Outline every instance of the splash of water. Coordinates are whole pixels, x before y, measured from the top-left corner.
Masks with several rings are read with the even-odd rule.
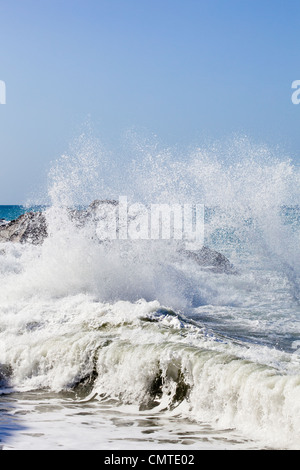
[[[200,203],[205,205],[207,217],[205,227],[206,243],[225,251],[230,257],[244,249],[265,258],[296,280],[299,275],[300,257],[299,246],[299,220],[288,220],[288,207],[295,211],[295,218],[299,217],[298,212],[300,203],[299,186],[300,179],[299,171],[289,159],[283,159],[265,146],[251,143],[247,137],[241,137],[220,143],[179,153],[169,148],[163,148],[155,141],[141,142],[135,134],[131,136],[131,153],[126,162],[120,163],[118,175],[110,171],[110,164],[115,170],[117,166],[111,153],[109,162],[105,158],[105,152],[93,138],[82,135],[71,149],[70,155],[61,157],[50,172],[49,192],[52,209],[64,206],[86,205],[94,199],[113,199],[125,194],[130,201],[147,204],[158,203],[173,204]],[[125,145],[129,145],[128,135]],[[59,220],[60,226],[64,222]]]
[[[42,292],[55,296],[85,292],[97,296],[100,300],[111,301],[122,299],[135,301],[140,298],[151,300],[157,299],[177,309],[194,304],[192,299],[198,298],[199,304],[218,302],[217,280],[208,278],[194,266],[190,264],[180,265],[175,255],[174,244],[167,240],[131,241],[122,240],[100,245],[93,235],[93,228],[89,223],[80,228],[69,217],[69,208],[85,207],[95,199],[110,199],[126,195],[129,201],[147,204],[158,203],[200,203],[205,205],[205,243],[209,246],[223,252],[239,267],[245,253],[254,255],[261,265],[276,267],[292,284],[295,298],[299,298],[299,268],[300,264],[299,237],[299,172],[291,161],[279,159],[274,153],[264,146],[255,145],[246,138],[238,138],[222,144],[216,144],[179,153],[159,146],[157,142],[140,142],[135,134],[131,139],[130,156],[121,165],[120,158],[113,159],[113,152],[108,153],[89,132],[81,134],[70,147],[69,151],[56,161],[49,172],[48,193],[50,204],[46,212],[49,236],[41,248],[27,248],[16,263],[22,275],[18,283],[20,292]]]
[[[14,386],[27,389],[49,388],[56,391],[70,388],[91,379],[93,392],[119,398],[128,403],[137,402],[141,405],[178,406],[179,411],[194,419],[206,419],[217,425],[244,429],[246,434],[270,436],[270,442],[279,446],[297,443],[300,426],[297,405],[299,378],[293,371],[299,371],[299,356],[290,351],[292,345],[297,343],[299,322],[295,305],[288,295],[292,285],[295,299],[299,294],[299,172],[290,160],[280,158],[264,146],[253,145],[246,137],[179,153],[150,142],[146,145],[134,136],[131,143],[130,157],[120,165],[120,158],[113,159],[90,135],[83,134],[53,166],[49,174],[48,195],[51,202],[45,212],[49,236],[41,246],[7,244],[3,249],[0,276],[1,313],[0,318],[0,363],[12,365]],[[121,195],[127,196],[129,201],[144,203],[202,203],[206,207],[205,230],[206,244],[227,254],[237,267],[237,275],[209,272],[190,260],[177,257],[173,240],[114,240],[99,244],[92,223],[80,224],[70,217],[70,209],[85,207],[95,199],[117,199]],[[273,347],[284,328],[290,342],[286,350]],[[211,323],[216,317],[219,323],[206,330],[205,315]],[[296,332],[290,341],[290,327]],[[272,338],[265,338],[265,329]],[[281,374],[286,367],[290,374]]]

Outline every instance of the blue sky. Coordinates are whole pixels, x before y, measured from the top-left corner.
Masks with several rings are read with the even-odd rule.
[[[0,149],[1,169],[0,204],[23,203],[31,192],[41,183],[51,162],[64,152],[88,116],[99,139],[112,146],[127,129],[134,128],[156,134],[165,145],[200,145],[204,136],[213,139],[223,139],[235,133],[245,134],[255,141],[279,147],[299,165],[300,159],[300,105],[291,104],[292,82],[300,78],[300,30],[299,26],[300,2],[290,0],[0,0],[0,79],[6,82],[6,105],[0,105]]]

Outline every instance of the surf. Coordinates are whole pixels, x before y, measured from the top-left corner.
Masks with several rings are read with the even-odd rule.
[[[139,142],[134,135],[126,151],[130,155],[124,167],[94,139],[83,134],[50,168],[46,197],[28,202],[27,213],[35,206],[40,208],[48,230],[41,243],[2,242],[0,248],[0,372],[1,394],[45,391],[71,393],[75,400],[83,403],[87,400],[114,400],[119,406],[135,404],[140,413],[147,411],[168,413],[201,423],[207,422],[217,429],[236,429],[250,439],[259,438],[266,446],[296,448],[300,431],[298,407],[300,365],[299,360],[299,172],[289,159],[283,159],[266,147],[251,143],[248,138],[236,138],[230,141],[187,150],[183,153],[159,146],[157,142]],[[204,245],[221,254],[234,269],[219,269],[200,263],[196,256],[182,256],[182,240],[170,239],[143,240],[125,239],[100,240],[95,231],[95,217],[85,217],[93,200],[114,201],[126,193],[129,204],[143,204],[144,208],[152,204],[204,204]]]

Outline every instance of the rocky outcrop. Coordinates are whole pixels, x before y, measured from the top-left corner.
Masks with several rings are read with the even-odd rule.
[[[45,217],[43,213],[39,212],[29,212],[22,215],[16,219],[9,222],[0,226],[0,242],[13,242],[38,244],[42,243],[45,237],[47,237],[47,226]]]
[[[29,243],[37,245],[42,244],[44,240],[48,235],[46,218],[43,212],[29,212],[22,215],[18,218],[2,225],[0,223],[0,243],[6,242]],[[195,261],[199,265],[208,270],[215,272],[219,272],[234,273],[233,267],[229,260],[222,254],[205,246],[198,250],[191,250],[181,249],[180,252],[183,256]],[[77,227],[82,227],[91,222],[95,224],[95,230],[98,222],[106,211],[113,209],[117,206],[118,202],[109,200],[95,200],[87,209],[79,210],[69,210],[69,217],[74,222]]]
[[[182,253],[187,257],[193,260],[203,267],[210,271],[218,273],[219,272],[234,273],[234,267],[230,262],[224,255],[217,251],[211,249],[205,246],[203,246],[200,250],[196,250],[192,251],[188,250],[182,250]]]
[[[48,235],[46,218],[43,212],[27,212],[16,219],[6,223],[3,219],[0,219],[0,243],[7,242],[42,244],[44,240]],[[103,213],[103,209],[113,207],[117,205],[118,201],[102,200],[97,200],[89,205],[87,209],[78,210],[74,209],[70,209],[68,212],[70,219],[75,223],[77,227],[82,227],[88,222],[97,222]]]

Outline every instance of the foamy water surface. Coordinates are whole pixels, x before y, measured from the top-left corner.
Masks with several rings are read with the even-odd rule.
[[[179,449],[234,448],[279,448],[298,449],[300,445],[300,424],[299,193],[299,171],[286,159],[279,159],[265,147],[252,145],[246,138],[220,146],[193,150],[184,160],[170,151],[135,145],[135,157],[127,167],[125,187],[119,177],[111,184],[103,156],[91,142],[81,137],[75,148],[56,162],[50,173],[48,193],[50,202],[45,209],[49,235],[42,245],[4,243],[0,248],[0,375],[1,382],[0,445],[5,449],[38,448],[175,448]],[[205,245],[226,255],[234,267],[234,272],[218,272],[200,266],[191,259],[178,256],[176,240],[116,240],[100,244],[90,224],[78,227],[69,217],[67,208],[90,203],[95,198],[116,198],[117,194],[145,204],[160,202],[201,203],[205,205]]]

